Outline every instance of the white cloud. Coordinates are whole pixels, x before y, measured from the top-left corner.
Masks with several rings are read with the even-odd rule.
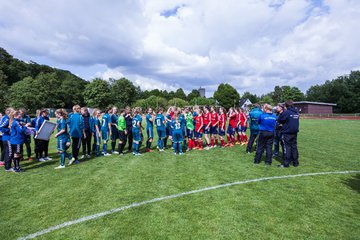
[[[360,43],[360,34],[356,30],[360,21],[360,2],[353,0],[331,0],[323,1],[301,0],[292,1],[280,0],[246,0],[242,1],[232,0],[219,1],[215,0],[202,1],[198,0],[156,0],[120,1],[110,0],[100,3],[96,1],[66,1],[16,0],[0,2],[0,9],[4,10],[0,16],[0,45],[9,50],[32,59],[36,58],[47,59],[52,63],[68,66],[70,70],[76,66],[88,67],[89,75],[107,78],[127,77],[145,89],[158,88],[171,90],[181,87],[188,91],[201,86],[207,88],[207,96],[211,95],[219,83],[226,82],[235,86],[240,92],[249,91],[260,94],[270,92],[275,85],[291,84],[305,91],[308,87],[350,72],[359,66],[360,52],[356,51]],[[106,66],[100,74],[95,66]]]

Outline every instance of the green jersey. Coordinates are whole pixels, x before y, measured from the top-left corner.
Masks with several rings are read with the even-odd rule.
[[[189,113],[187,114],[186,115],[186,125],[187,129],[194,130],[193,118],[193,114]]]
[[[118,119],[118,130],[120,131],[124,131],[126,128],[126,121],[123,115],[120,115]]]

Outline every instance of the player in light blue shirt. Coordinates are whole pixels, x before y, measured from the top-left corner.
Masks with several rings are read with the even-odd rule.
[[[155,119],[155,123],[157,131],[158,137],[158,141],[157,143],[159,151],[163,151],[163,143],[165,136],[165,118],[163,114],[163,108],[161,107],[159,107],[157,113],[158,111],[158,113]]]
[[[107,143],[112,134],[111,131],[111,118],[110,114],[112,113],[112,107],[108,107],[104,115],[102,117],[101,127],[101,131],[103,142],[103,155],[105,156],[109,156],[112,154],[107,153]]]
[[[148,140],[147,138],[146,147],[146,151],[148,152],[152,152],[151,147],[152,142],[154,137],[153,125],[155,117],[154,113],[153,112],[152,108],[148,108],[146,118],[146,129]]]
[[[142,120],[141,113],[141,109],[138,107],[137,106],[134,110],[134,116],[132,120],[132,124],[133,142],[133,155],[137,156],[141,155],[139,151],[140,147],[141,137],[142,125],[141,127]]]

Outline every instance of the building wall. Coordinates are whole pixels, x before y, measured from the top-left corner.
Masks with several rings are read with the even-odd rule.
[[[305,114],[332,114],[333,112],[333,106],[324,105],[308,104],[295,104],[294,106],[300,113]],[[301,112],[300,110],[301,108]]]
[[[332,114],[333,112],[333,108],[332,106],[322,105],[309,105],[309,114]]]

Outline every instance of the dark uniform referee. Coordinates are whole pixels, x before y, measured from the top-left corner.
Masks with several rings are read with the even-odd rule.
[[[289,167],[291,162],[295,168],[299,165],[298,157],[299,158],[298,154],[297,143],[297,134],[299,131],[299,114],[297,110],[293,106],[293,101],[289,100],[285,104],[286,110],[279,116],[278,121],[282,126],[282,141],[284,145],[285,160],[283,164],[279,165],[279,167]]]
[[[132,150],[133,141],[132,128],[132,120],[131,111],[130,107],[126,107],[125,110],[125,114],[126,128],[127,135],[125,139],[124,145],[125,147],[127,140],[128,142],[128,151],[131,152]]]

